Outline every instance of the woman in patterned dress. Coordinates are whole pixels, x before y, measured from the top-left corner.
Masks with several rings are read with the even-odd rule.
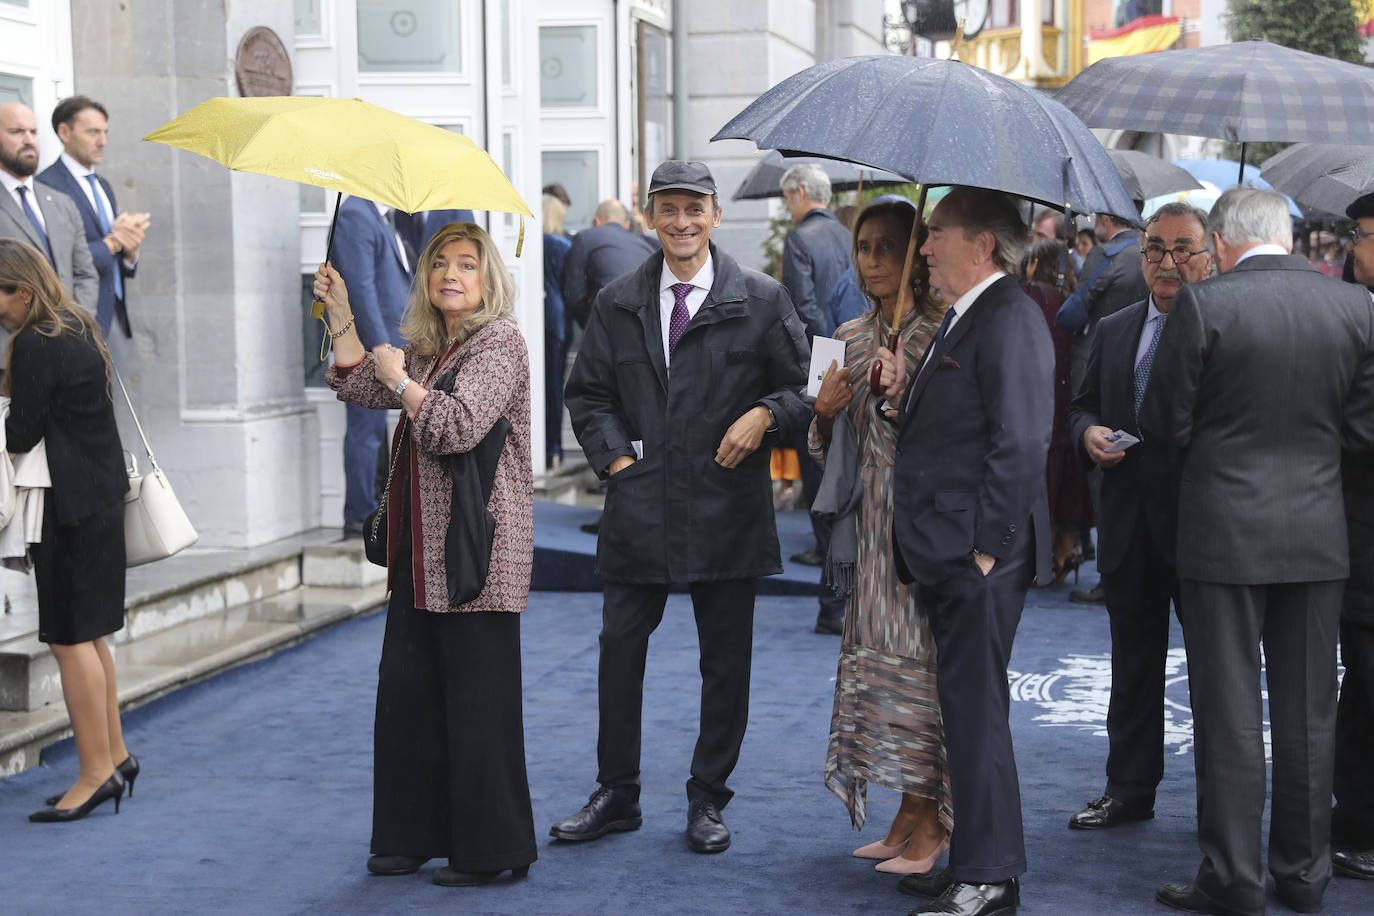
[[[845,803],[856,829],[865,823],[866,785],[871,782],[902,791],[902,803],[884,839],[854,851],[855,857],[880,859],[877,870],[904,874],[929,871],[947,848],[952,819],[945,766],[945,749],[935,681],[936,653],[927,613],[919,604],[916,588],[902,585],[897,575],[890,541],[896,425],[878,416],[869,383],[870,367],[876,357],[893,366],[893,355],[886,348],[915,210],[901,199],[867,206],[857,220],[852,254],[861,289],[874,308],[867,314],[842,325],[835,335],[846,343],[845,369],[828,374],[822,385],[808,439],[810,453],[823,462],[836,414],[846,409],[856,434],[863,495],[857,511],[858,549],[854,587],[847,599],[825,776],[827,786]],[[899,331],[906,373],[914,371],[937,330],[946,307],[929,293],[925,260],[917,254],[911,275],[915,304],[901,316]]]
[[[381,876],[411,874],[431,858],[449,859],[432,877],[435,884],[454,886],[486,884],[506,870],[522,878],[537,855],[523,745],[519,614],[527,605],[533,548],[529,362],[524,340],[513,316],[514,285],[490,236],[474,223],[453,223],[438,231],[417,260],[417,275],[400,331],[409,342],[402,350],[383,343],[367,353],[356,335],[344,282],[333,266],[323,263],[315,276],[315,296],[325,302],[337,359],[325,377],[340,399],[371,408],[404,410],[393,441],[386,502],[389,603],[380,663],[374,736],[374,792],[370,871]],[[511,424],[497,463],[488,508],[496,524],[487,576],[478,597],[453,607],[447,578],[446,535],[450,521],[452,486],[446,471],[446,456],[473,451],[504,417]]]

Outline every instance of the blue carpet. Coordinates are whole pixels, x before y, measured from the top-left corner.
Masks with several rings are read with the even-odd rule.
[[[842,805],[821,786],[838,640],[810,633],[815,599],[771,596],[758,600],[751,725],[732,785],[739,795],[725,812],[736,841],[723,855],[703,857],[684,848],[684,788],[695,730],[698,689],[695,636],[688,599],[675,595],[651,648],[645,703],[643,829],[582,845],[556,844],[545,836],[549,824],[580,806],[593,786],[596,718],[595,682],[600,597],[586,593],[535,593],[523,622],[527,748],[540,857],[527,880],[471,889],[442,889],[428,883],[436,862],[415,876],[383,879],[366,874],[371,792],[371,722],[382,617],[353,620],[293,648],[142,707],[127,718],[129,741],[145,770],[118,817],[108,805],[84,822],[67,825],[29,825],[24,819],[46,794],[65,788],[76,767],[69,741],[56,747],[43,767],[0,781],[0,911],[8,913],[345,913],[458,910],[477,913],[903,913],[918,901],[897,894],[894,880],[848,854],[855,846],[881,837],[899,799],[890,789],[870,790],[870,826],[852,832]],[[1021,911],[1028,914],[1168,913],[1151,899],[1158,883],[1190,878],[1197,863],[1185,672],[1181,662],[1171,685],[1170,751],[1155,820],[1109,832],[1069,832],[1066,818],[1103,788],[1107,626],[1104,610],[1069,604],[1066,586],[1032,593],[1016,643],[1013,716],[1030,861]],[[1328,914],[1368,913],[1374,885],[1337,878],[1326,895]]]

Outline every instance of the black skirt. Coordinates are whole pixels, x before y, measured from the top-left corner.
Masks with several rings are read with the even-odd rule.
[[[410,550],[404,549],[392,570],[392,588],[380,665],[374,736],[374,803],[371,851],[376,854],[445,858],[460,871],[491,871],[517,868],[531,863],[538,857],[524,755],[521,686],[520,615],[506,612],[431,612],[414,607]]]
[[[37,591],[40,642],[74,645],[106,636],[124,628],[126,556],[124,534],[124,508],[121,500],[70,525],[58,525],[51,505],[45,506],[41,542],[31,547]]]

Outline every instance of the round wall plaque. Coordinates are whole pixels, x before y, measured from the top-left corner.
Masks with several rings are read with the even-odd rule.
[[[246,32],[238,45],[235,64],[236,76],[240,94],[245,97],[287,96],[292,94],[293,81],[291,63],[284,45],[275,32],[268,27],[258,26]]]

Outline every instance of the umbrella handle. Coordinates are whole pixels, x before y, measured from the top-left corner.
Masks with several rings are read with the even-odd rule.
[[[881,378],[883,366],[881,360],[875,360],[870,372],[869,383],[871,392],[876,396],[882,397],[883,393],[883,387],[881,383]],[[895,354],[896,348],[900,345],[899,334],[895,332],[890,332],[887,341],[887,348]]]
[[[312,301],[311,312],[311,318],[319,320],[324,324],[324,331],[320,349],[320,363],[326,361],[332,348],[332,339],[329,326],[325,314],[325,305],[322,300],[316,299]],[[332,258],[332,242],[342,198],[342,191],[336,194],[336,203],[327,239],[325,262],[329,263]]]

